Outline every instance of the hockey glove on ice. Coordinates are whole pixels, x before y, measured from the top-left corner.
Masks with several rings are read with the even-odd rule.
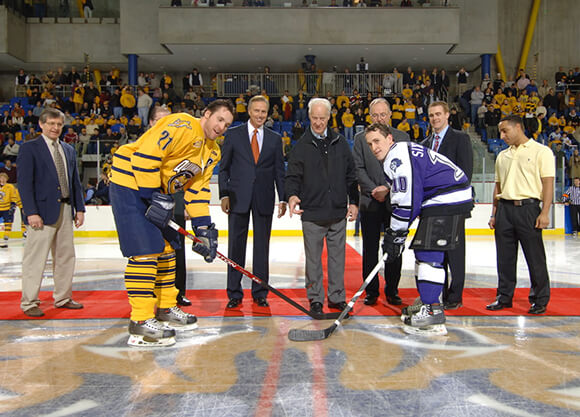
[[[215,227],[214,222],[207,228],[194,228],[194,232],[196,237],[204,243],[195,242],[193,243],[192,250],[197,253],[204,257],[205,261],[209,263],[213,262],[215,258],[217,253],[218,239],[218,231]]]
[[[151,203],[145,214],[146,218],[160,229],[164,229],[173,216],[173,210],[175,203],[171,195],[163,194],[155,191],[152,195]]]
[[[383,253],[387,253],[388,255],[387,263],[392,263],[402,254],[408,231],[394,231],[390,228],[385,231],[384,235],[383,248]]]

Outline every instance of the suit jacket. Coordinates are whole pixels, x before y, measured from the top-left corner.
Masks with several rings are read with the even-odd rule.
[[[36,139],[23,143],[20,149],[17,161],[18,165],[18,187],[23,207],[25,224],[27,221],[27,216],[39,214],[45,224],[55,224],[59,219],[61,204],[61,191],[56,168],[49,149],[42,135]],[[73,147],[61,141],[61,145],[65,155],[68,177],[70,203],[73,218],[77,211],[85,211],[83,192],[78,172],[75,151]]]
[[[359,183],[361,193],[360,200],[360,211],[376,211],[384,204],[374,199],[371,194],[372,190],[380,185],[386,185],[386,182],[383,168],[381,164],[372,152],[366,141],[364,132],[360,132],[354,137],[353,155],[358,183]],[[394,142],[409,141],[410,139],[407,133],[391,127]]]
[[[471,183],[473,168],[473,149],[469,135],[460,131],[453,129],[450,125],[437,152],[448,158],[463,170]],[[432,149],[434,134],[424,140],[421,144],[426,147]]]
[[[257,165],[254,161],[247,124],[245,123],[227,131],[222,149],[222,157],[220,163],[220,169],[218,178],[220,198],[230,197],[230,211],[238,213],[248,213],[253,206],[262,215],[272,215],[275,201],[274,184],[278,193],[279,200],[283,202],[284,196],[285,168],[282,147],[281,136],[275,132],[265,127],[262,147]]]

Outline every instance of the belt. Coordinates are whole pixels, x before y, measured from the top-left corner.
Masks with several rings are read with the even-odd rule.
[[[520,206],[532,204],[539,204],[540,200],[532,198],[527,198],[529,199],[516,200],[512,200],[500,199],[501,202],[509,204],[516,206]]]
[[[71,204],[70,197],[66,197],[68,198],[60,198],[58,201],[61,203],[67,204]]]

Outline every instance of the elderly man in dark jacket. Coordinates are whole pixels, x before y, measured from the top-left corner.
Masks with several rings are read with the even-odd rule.
[[[309,101],[308,110],[311,125],[297,143],[289,156],[286,178],[286,194],[291,214],[300,214],[302,218],[306,263],[306,282],[307,294],[310,301],[310,310],[314,313],[321,313],[325,296],[321,258],[324,241],[326,238],[328,257],[328,307],[341,310],[346,309],[344,282],[345,249],[346,239],[346,220],[354,221],[358,214],[358,201],[359,197],[355,167],[349,146],[344,136],[332,132],[327,126],[330,116],[331,106],[329,100],[316,98]]]

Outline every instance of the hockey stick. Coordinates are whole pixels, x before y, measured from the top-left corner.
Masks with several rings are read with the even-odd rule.
[[[388,254],[384,254],[381,260],[377,264],[367,277],[360,288],[349,302],[347,306],[331,326],[325,329],[318,330],[296,329],[291,329],[288,334],[288,338],[293,341],[314,341],[327,339],[341,323],[344,318],[353,307],[355,303],[365,289],[379,271],[381,266],[388,259]]]
[[[216,256],[230,266],[241,273],[270,291],[310,317],[317,320],[330,320],[335,319],[341,315],[341,313],[313,313],[308,310],[281,292],[250,272],[246,270],[241,266],[218,251]],[[181,227],[171,219],[167,225],[179,233],[195,242],[203,243],[201,240]]]

